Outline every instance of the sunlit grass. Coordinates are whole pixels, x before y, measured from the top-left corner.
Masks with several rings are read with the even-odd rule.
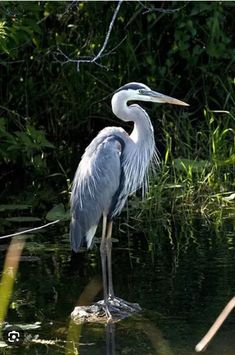
[[[12,239],[11,243],[8,250],[5,260],[4,266],[0,282],[0,300],[1,298],[0,307],[0,325],[4,322],[6,315],[8,311],[8,308],[13,291],[14,284],[16,277],[20,259],[22,251],[24,247],[25,241],[24,236]]]
[[[229,218],[235,211],[235,184],[234,180],[235,172],[235,131],[232,125],[234,118],[229,112],[213,112],[205,109],[204,113],[205,119],[205,126],[203,131],[198,131],[194,130],[194,136],[189,136],[193,131],[189,117],[183,115],[181,122],[176,121],[174,128],[175,135],[172,135],[173,128],[169,127],[166,122],[164,129],[165,135],[165,155],[161,157],[161,163],[157,171],[156,176],[151,179],[149,192],[145,200],[137,202],[138,198],[133,197],[129,203],[129,215],[135,214],[139,216],[140,220],[150,222],[169,215],[181,216],[193,213],[219,224],[223,218]],[[177,157],[177,153],[180,149],[181,153],[185,150],[185,156]],[[176,147],[176,140],[181,141],[180,147]]]

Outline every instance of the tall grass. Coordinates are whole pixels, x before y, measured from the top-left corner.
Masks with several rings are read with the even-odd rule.
[[[148,223],[169,217],[172,214],[179,217],[186,217],[193,213],[218,223],[235,213],[235,131],[233,127],[234,117],[230,112],[221,111],[213,112],[210,110],[204,109],[205,127],[204,131],[198,131],[192,128],[192,122],[187,114],[182,115],[181,118],[175,121],[175,125],[173,129],[175,133],[172,136],[172,129],[166,124],[163,130],[165,135],[165,153],[161,159],[161,163],[156,173],[156,176],[151,178],[150,188],[146,200],[137,202],[138,198],[134,197],[129,204],[129,209],[133,209],[129,215],[134,214],[138,221],[141,220]],[[177,139],[181,142],[180,147],[181,152],[185,150],[186,156],[177,156],[178,148],[176,144]],[[164,117],[163,122],[167,122]]]

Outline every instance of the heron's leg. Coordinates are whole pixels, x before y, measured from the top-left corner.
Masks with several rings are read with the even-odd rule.
[[[104,300],[107,305],[108,296],[107,281],[107,274],[106,263],[107,259],[106,242],[106,232],[107,220],[107,216],[103,215],[102,237],[101,240],[100,249],[102,268],[102,272],[103,286]]]
[[[113,223],[114,222],[110,221],[107,226],[106,242],[107,256],[108,275],[108,295],[112,300],[114,297],[113,283],[112,274],[112,238],[111,240],[112,234],[112,227]]]
[[[106,327],[106,354],[109,355],[114,355],[116,354],[115,349],[115,323],[108,323]]]

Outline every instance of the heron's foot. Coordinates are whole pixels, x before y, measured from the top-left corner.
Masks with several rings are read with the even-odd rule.
[[[76,306],[71,314],[71,319],[76,323],[96,322],[103,323],[115,321],[117,320],[112,317],[111,310],[107,302],[101,301],[100,301],[88,306]]]
[[[134,313],[141,311],[141,307],[136,303],[131,303],[117,297],[113,297],[109,296],[107,300],[101,300],[90,306],[77,306],[71,314],[71,318],[77,323],[94,322],[107,323],[116,322],[129,316]]]
[[[137,303],[132,303],[115,296],[110,296],[108,300],[109,303],[116,308],[123,310],[130,313],[133,313],[141,311],[141,308],[139,304]]]
[[[96,302],[103,307],[104,310],[107,317],[108,322],[112,322],[113,318],[118,318],[122,319],[128,317],[130,314],[135,313],[141,311],[141,307],[136,303],[131,303],[124,300],[120,298],[112,296],[109,296],[109,297],[106,301],[104,300]]]

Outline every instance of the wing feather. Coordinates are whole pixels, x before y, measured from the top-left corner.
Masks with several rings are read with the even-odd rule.
[[[119,186],[120,181],[121,167],[120,158],[122,149],[119,141],[113,136],[106,137],[102,140],[97,136],[91,143],[86,150],[79,165],[74,178],[71,196],[71,211],[72,217],[70,227],[70,237],[73,250],[77,252],[81,245],[85,242],[89,249],[98,224],[102,214],[108,214],[112,201],[112,199]]]

